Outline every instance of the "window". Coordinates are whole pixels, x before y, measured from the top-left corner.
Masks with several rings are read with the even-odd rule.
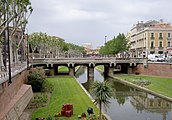
[[[169,32],[168,35],[169,39],[171,36],[171,34]]]
[[[162,33],[159,33],[159,39],[163,39]]]
[[[151,48],[155,47],[154,46],[154,42],[152,40],[151,42]]]
[[[159,47],[162,47],[162,41],[159,42]]]
[[[154,33],[151,33],[151,39],[154,39]]]
[[[170,47],[170,42],[168,42],[167,47]]]

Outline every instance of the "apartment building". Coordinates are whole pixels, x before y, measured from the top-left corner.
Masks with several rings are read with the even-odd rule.
[[[133,57],[146,57],[150,54],[162,54],[167,55],[172,52],[167,51],[171,49],[169,48],[172,48],[172,25],[171,27],[170,23],[163,23],[162,21],[160,22],[153,20],[145,22],[141,21],[136,24],[134,24],[132,28],[128,34],[127,37],[131,46],[130,51],[130,56]]]

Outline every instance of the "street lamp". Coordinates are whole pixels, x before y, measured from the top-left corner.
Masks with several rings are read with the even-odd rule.
[[[105,45],[106,43],[106,37],[108,36],[105,36]]]
[[[12,83],[11,74],[11,65],[10,52],[10,37],[9,39],[10,34],[9,31],[10,33],[9,28],[9,22],[7,22],[7,34],[8,48],[8,63],[9,75],[9,79],[8,84],[11,84]],[[7,18],[9,18],[8,13],[7,11]]]

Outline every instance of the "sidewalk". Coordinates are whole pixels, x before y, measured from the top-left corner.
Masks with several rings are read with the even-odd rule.
[[[22,62],[24,63],[16,64],[14,65],[16,66],[12,65],[11,68],[11,77],[12,77],[19,73],[27,68],[27,66],[26,62]],[[0,84],[1,84],[9,79],[9,74],[8,69],[7,67],[7,71],[4,71],[0,70]]]

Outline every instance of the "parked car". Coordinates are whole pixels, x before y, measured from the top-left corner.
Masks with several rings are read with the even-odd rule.
[[[155,54],[151,54],[149,55],[148,56],[148,60],[154,62],[159,61],[157,62],[161,62],[165,61],[165,56],[163,55]]]
[[[165,56],[163,55],[159,55],[156,59],[156,61],[162,62],[165,61]]]

